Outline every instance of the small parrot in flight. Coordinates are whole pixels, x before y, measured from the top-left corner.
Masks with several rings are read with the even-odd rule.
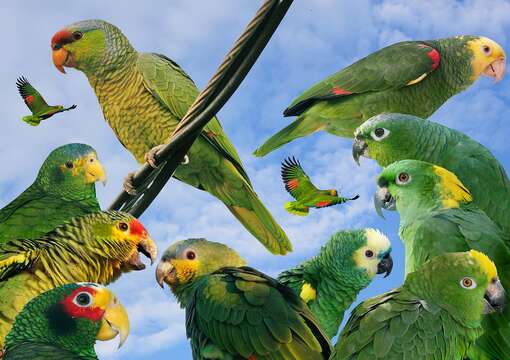
[[[94,347],[96,340],[105,341],[120,337],[119,348],[126,340],[129,333],[129,319],[125,309],[114,294],[106,288],[100,285],[92,283],[71,283],[50,290],[41,294],[30,301],[17,316],[13,326],[6,338],[5,352],[3,360],[26,360],[27,358],[39,360],[98,360]]]
[[[164,283],[168,284],[180,304],[186,311],[186,326],[187,336],[190,340],[194,360],[211,359],[247,359],[251,360],[274,359],[288,360],[293,359],[329,359],[332,349],[328,337],[321,329],[317,321],[304,302],[291,289],[272,278],[252,268],[246,266],[246,262],[233,250],[223,244],[202,239],[187,239],[173,244],[164,253],[156,271],[157,282],[163,287]]]
[[[425,262],[442,253],[465,251],[475,249],[488,255],[498,267],[502,283],[505,288],[510,288],[510,241],[496,224],[481,210],[472,203],[472,195],[456,175],[442,167],[418,160],[402,160],[387,166],[380,174],[378,180],[378,189],[374,200],[377,207],[396,207],[400,215],[400,236],[405,246],[405,270],[406,274],[415,270]],[[508,308],[504,314],[499,314],[489,317],[484,323],[485,333],[476,344],[476,351],[485,353],[487,357],[501,359],[510,353],[510,345],[504,340],[510,338],[510,312]]]
[[[291,269],[283,272],[278,276],[278,282],[288,286],[303,299],[318,320],[322,328],[331,339],[337,334],[345,312],[356,299],[358,293],[369,285],[376,274],[385,274],[385,278],[390,274],[393,266],[393,261],[391,257],[391,244],[387,237],[375,229],[367,228],[358,230],[342,231],[336,232],[321,249],[319,254]]]
[[[25,103],[32,113],[32,115],[23,117],[22,120],[32,126],[38,126],[42,120],[47,119],[55,114],[74,109],[78,106],[74,104],[66,109],[61,105],[49,106],[41,95],[28,81],[24,76],[17,79],[16,84],[19,92]]]
[[[140,253],[154,261],[157,253],[156,245],[147,232],[141,222],[129,214],[115,211],[104,211],[76,217],[40,238],[34,239],[16,239],[0,244],[0,350],[3,346],[5,337],[11,328],[16,316],[31,299],[52,288],[73,282],[92,282],[106,285],[116,280],[123,273],[133,270],[142,270],[146,267],[140,258]]]
[[[135,50],[121,31],[113,25],[101,20],[86,20],[67,26],[54,35],[51,42],[53,60],[56,67],[64,73],[64,67],[72,67],[84,73],[95,92],[106,120],[122,144],[141,163],[147,161],[153,166],[153,156],[162,144],[166,143],[181,120],[200,92],[191,78],[174,61],[163,55],[152,53],[140,53]],[[292,250],[292,246],[285,233],[262,203],[253,189],[249,178],[233,145],[227,137],[215,116],[205,127],[190,149],[182,165],[178,167],[174,175],[177,179],[214,196],[224,203],[237,220],[272,253],[283,255]],[[126,190],[132,188],[128,179]]]
[[[396,114],[381,114],[368,120],[356,130],[353,145],[353,157],[359,164],[359,157],[364,156],[376,160],[379,165],[383,167],[400,160],[411,159],[424,161],[438,165],[454,173],[469,190],[473,198],[473,203],[486,213],[504,232],[510,239],[510,224],[508,220],[510,212],[510,181],[504,168],[488,149],[461,132],[431,121],[425,121],[412,115]]]
[[[96,197],[95,182],[100,181],[106,183],[106,177],[104,169],[97,157],[96,151],[88,145],[76,143],[72,143],[57,148],[50,153],[43,163],[33,184],[7,205],[0,210],[0,244],[11,239],[24,238],[30,239],[40,237],[73,217],[99,211],[100,207]]]
[[[285,189],[297,200],[285,203],[285,208],[288,212],[295,215],[304,216],[308,215],[310,207],[318,209],[344,203],[359,198],[359,194],[351,198],[346,198],[338,196],[338,191],[334,189],[324,190],[320,190],[315,187],[306,173],[305,173],[298,160],[289,157],[282,162],[281,173],[282,179],[285,185]]]
[[[396,360],[408,359],[419,360],[464,360],[476,340],[483,332],[482,321],[486,314],[501,312],[506,307],[506,292],[499,279],[496,267],[489,257],[475,250],[466,252],[457,252],[440,255],[427,262],[406,277],[404,284],[400,287],[365,301],[354,309],[337,342],[332,360],[371,360],[375,359]]]
[[[321,130],[337,136],[352,138],[355,129],[370,117],[383,113],[405,113],[427,118],[451,97],[463,91],[476,81],[480,75],[490,76],[499,81],[504,76],[506,56],[502,47],[492,40],[482,36],[457,36],[455,37],[425,41],[408,41],[396,43],[375,52],[343,69],[311,87],[295,100],[284,112],[284,116],[298,116],[296,120],[268,140],[253,153],[260,158],[289,142]]]

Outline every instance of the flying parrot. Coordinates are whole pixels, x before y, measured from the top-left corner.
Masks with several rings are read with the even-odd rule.
[[[291,289],[268,276],[252,268],[246,266],[245,262],[236,252],[225,245],[203,239],[187,239],[173,244],[164,253],[156,271],[157,282],[163,287],[164,283],[169,285],[178,302],[186,311],[186,331],[192,347],[193,359],[247,359],[251,360],[274,359],[329,359],[332,349],[327,336],[320,328],[318,322],[303,301]]]
[[[403,359],[428,360],[461,360],[465,358],[470,348],[478,337],[483,333],[482,320],[484,314],[502,311],[506,304],[505,291],[498,278],[498,273],[494,264],[486,255],[475,250],[467,252],[457,252],[440,255],[425,263],[413,272],[408,274],[403,285],[398,288],[365,301],[354,309],[337,342],[332,360],[369,360],[376,359],[399,360]]]
[[[308,215],[310,207],[319,209],[344,203],[348,201],[358,199],[359,195],[350,198],[346,198],[338,196],[338,191],[334,189],[324,190],[320,190],[315,187],[307,174],[303,170],[299,161],[294,158],[286,158],[282,164],[281,171],[282,179],[285,185],[285,189],[297,200],[285,203],[285,208],[288,212],[295,215],[304,216]]]
[[[65,109],[62,105],[49,106],[41,95],[28,81],[24,76],[17,79],[16,84],[19,92],[25,103],[32,113],[32,115],[23,117],[22,120],[32,126],[38,126],[42,120],[44,120],[58,113],[74,109],[77,107],[75,104]]]
[[[284,112],[284,116],[298,116],[295,121],[273,136],[255,151],[254,155],[261,157],[295,139],[323,130],[337,136],[352,138],[354,130],[367,119],[380,113],[405,113],[427,118],[451,97],[465,90],[482,74],[500,80],[505,72],[505,53],[501,46],[492,40],[481,36],[458,36],[444,39],[424,41],[407,41],[394,44],[373,53],[314,85],[293,101]]]
[[[53,61],[57,68],[64,73],[64,67],[72,67],[84,72],[96,94],[106,120],[120,141],[141,164],[146,160],[153,165],[153,156],[160,145],[166,143],[180,121],[199,93],[193,81],[174,61],[163,55],[137,52],[118,28],[102,20],[88,20],[69,25],[55,34],[51,41]],[[176,178],[194,187],[208,192],[223,202],[234,216],[272,253],[283,255],[292,249],[291,243],[284,232],[261,202],[253,189],[247,174],[234,147],[224,132],[217,118],[213,118],[205,127],[189,151],[184,162],[175,172]]]
[[[28,358],[40,360],[98,360],[94,347],[96,340],[107,341],[119,336],[120,340],[119,348],[125,341],[129,333],[129,320],[126,311],[115,295],[106,288],[100,285],[91,283],[71,283],[49,290],[31,300],[17,316],[13,326],[6,338],[4,360],[24,360]]]
[[[376,207],[396,207],[400,215],[400,236],[405,246],[405,273],[412,272],[429,259],[444,253],[464,251],[474,249],[485,253],[494,261],[499,270],[503,287],[510,288],[510,242],[496,224],[481,210],[472,203],[472,195],[455,174],[439,166],[416,160],[403,160],[394,163],[385,168],[379,176],[375,201]],[[504,314],[499,314],[487,318],[484,335],[477,343],[477,349],[486,353],[489,358],[503,359],[510,351],[510,345],[504,340],[510,338],[510,311],[506,310]]]
[[[45,234],[72,217],[100,211],[99,203],[96,198],[95,182],[99,181],[106,182],[105,171],[97,158],[96,151],[88,145],[76,143],[72,143],[59,147],[51,152],[42,165],[34,183],[11,202],[0,210],[0,244],[10,239],[23,238],[36,238]]]
[[[393,262],[390,254],[391,250],[391,244],[387,237],[374,228],[336,232],[321,249],[319,254],[291,269],[283,272],[278,277],[278,281],[290,288],[303,299],[318,320],[322,328],[331,339],[337,334],[345,312],[355,300],[359,292],[368,286],[376,274],[386,274],[385,277],[391,273]]]
[[[40,238],[34,239],[16,239],[0,244],[0,349],[17,315],[31,299],[52,288],[74,282],[92,282],[105,285],[116,280],[122,273],[134,270],[141,270],[146,267],[140,259],[139,252],[154,261],[156,257],[157,247],[141,223],[130,214],[113,211],[106,211],[76,217]]]
[[[382,114],[368,120],[356,130],[353,146],[353,157],[359,164],[359,158],[363,156],[374,159],[383,167],[400,160],[409,159],[421,160],[441,166],[453,172],[470,191],[473,197],[473,203],[487,214],[504,232],[510,239],[510,222],[507,217],[510,212],[510,182],[504,168],[487,148],[460,132],[437,123],[420,119],[411,115],[395,114]]]

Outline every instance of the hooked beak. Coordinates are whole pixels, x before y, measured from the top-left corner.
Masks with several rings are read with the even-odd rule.
[[[502,57],[497,59],[487,66],[483,72],[483,75],[495,78],[496,82],[500,81],[503,77],[506,69],[506,62],[504,57]]]
[[[66,74],[64,67],[65,64],[68,59],[69,54],[67,50],[62,47],[60,47],[60,48],[52,50],[52,59],[55,66],[61,73]]]
[[[106,173],[102,165],[99,160],[95,159],[95,161],[91,162],[87,161],[85,166],[84,166],[86,182],[89,183],[94,183],[98,181],[101,181],[105,186],[107,180]]]
[[[393,267],[393,261],[391,256],[388,252],[382,259],[379,263],[377,267],[377,274],[381,274],[385,273],[384,279],[385,278],[390,275]]]
[[[484,304],[483,314],[487,314],[495,312],[503,312],[506,306],[506,293],[499,279],[494,279],[489,285],[485,293],[484,298],[485,303]]]
[[[376,191],[374,195],[374,206],[378,215],[384,219],[384,216],[381,210],[383,208],[387,210],[392,211],[396,210],[396,202],[394,198],[390,193],[387,187],[382,187],[378,186]]]
[[[130,327],[128,315],[125,309],[115,296],[115,295],[105,288],[101,290],[105,293],[99,293],[98,300],[95,304],[104,309],[104,314],[98,334],[96,336],[96,340],[105,341],[113,339],[118,335],[120,335],[119,349],[124,344],[129,334],[129,329]]]
[[[132,270],[141,270],[145,269],[145,264],[141,261],[140,257],[140,253],[142,254],[151,260],[151,264],[152,266],[157,257],[157,247],[154,241],[151,239],[147,233],[138,244],[136,249],[128,260],[128,264]]]
[[[176,270],[172,263],[170,261],[166,261],[162,260],[158,265],[156,271],[156,280],[158,284],[159,284],[161,288],[164,288],[164,283],[171,284],[175,284],[176,280],[177,280],[176,275]]]
[[[368,157],[368,146],[363,138],[356,136],[353,143],[352,148],[352,155],[355,162],[359,165],[360,165],[359,159],[362,156]]]

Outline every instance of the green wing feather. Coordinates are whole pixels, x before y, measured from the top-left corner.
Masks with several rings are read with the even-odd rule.
[[[16,239],[0,245],[0,282],[4,281],[19,273],[32,267],[39,257],[41,249],[45,244],[38,241],[26,239]]]
[[[311,196],[318,193],[319,189],[314,186],[309,177],[304,171],[301,166],[298,160],[294,158],[286,158],[282,164],[281,171],[282,179],[285,185],[285,189],[297,200],[301,200],[305,197],[309,198]]]
[[[17,79],[16,84],[19,92],[25,103],[30,110],[34,114],[42,112],[48,108],[48,105],[42,96],[28,81],[25,77],[21,77]]]
[[[97,360],[97,357],[89,357],[85,358],[70,352],[64,349],[61,349],[49,344],[39,343],[21,343],[21,344],[14,346],[7,351],[3,359],[4,360],[27,360],[27,354],[30,354],[30,359],[33,360]]]
[[[303,302],[292,290],[282,285],[275,280],[251,268],[243,267],[239,268],[225,268],[201,279],[196,283],[192,298],[186,309],[188,337],[191,337],[194,358],[202,359],[202,351],[213,344],[224,352],[229,353],[235,357],[247,358],[252,356],[258,360],[267,359],[329,359],[331,352],[331,346],[327,337],[319,327],[317,321]]]
[[[428,54],[435,49],[423,42],[415,41],[407,41],[391,45],[375,52],[345,68],[313,86],[293,101],[289,107],[284,111],[284,116],[296,116],[302,113],[317,101],[347,96],[369,92],[373,92],[404,87],[410,82],[435,70],[434,61]]]

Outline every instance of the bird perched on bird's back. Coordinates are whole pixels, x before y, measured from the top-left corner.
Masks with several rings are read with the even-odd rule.
[[[64,71],[64,67],[72,67],[84,72],[96,94],[106,120],[123,146],[127,148],[140,163],[151,162],[156,149],[167,141],[200,92],[193,81],[174,61],[163,55],[137,52],[118,28],[102,20],[87,20],[67,26],[55,34],[51,40],[53,62],[60,71]],[[194,187],[208,192],[224,203],[232,214],[270,251],[277,254],[285,254],[293,248],[286,235],[259,199],[253,189],[248,176],[234,147],[224,132],[218,120],[215,116],[205,127],[188,152],[185,164],[178,166],[174,177]]]
[[[299,161],[294,158],[287,158],[282,164],[281,173],[282,179],[285,185],[285,189],[297,200],[285,203],[285,208],[289,213],[301,216],[307,216],[310,208],[322,208],[344,203],[348,201],[357,199],[359,195],[349,198],[339,197],[337,189],[320,190],[315,187],[308,176],[304,171]]]
[[[322,328],[331,339],[335,336],[343,319],[344,313],[355,300],[359,292],[368,286],[376,274],[386,273],[385,277],[391,273],[393,262],[390,254],[391,250],[391,244],[387,237],[375,229],[368,228],[364,229],[336,232],[321,249],[319,254],[291,269],[283,272],[278,276],[278,281],[288,286],[305,301],[309,308],[319,321]]]
[[[42,96],[28,81],[25,77],[18,78],[16,83],[19,92],[25,103],[32,113],[32,115],[23,117],[22,120],[32,126],[38,126],[42,120],[44,120],[58,113],[70,110],[75,109],[76,105],[65,108],[61,105],[52,106],[48,105]]]
[[[398,288],[365,301],[354,309],[340,336],[332,360],[366,360],[379,359],[400,360],[404,359],[429,360],[460,360],[465,358],[476,339],[483,333],[482,322],[482,315],[500,311],[506,306],[505,291],[498,278],[496,267],[486,255],[475,250],[471,251],[443,254],[425,263],[415,271],[408,274],[403,285]]]
[[[99,211],[100,209],[96,196],[95,182],[99,181],[106,182],[106,175],[94,149],[87,144],[72,143],[57,148],[50,153],[42,165],[35,181],[22,193],[7,205],[0,210],[0,243],[11,239],[40,237],[73,217]]]
[[[94,213],[74,218],[41,238],[33,239],[16,239],[0,244],[0,348],[17,315],[29,300],[38,295],[55,287],[74,282],[93,282],[105,285],[117,279],[122,273],[134,270],[141,270],[146,267],[140,259],[140,252],[154,261],[156,257],[156,245],[140,222],[130,214],[114,211]]]
[[[510,239],[510,221],[508,221],[510,210],[510,182],[504,168],[487,148],[460,132],[437,123],[423,120],[414,116],[401,114],[382,114],[368,120],[356,130],[353,145],[353,155],[357,163],[362,155],[374,159],[382,166],[387,166],[392,163],[400,160],[411,159],[420,160],[435,164],[445,168],[454,173],[469,190],[473,198],[473,203],[486,213],[504,232]]]
[[[245,262],[236,252],[225,245],[203,239],[187,239],[173,244],[164,253],[156,271],[156,277],[159,285],[168,284],[181,306],[186,309],[186,325],[187,335],[190,340],[194,359],[291,359],[330,359],[331,347],[327,335],[323,333],[316,319],[302,300],[289,288],[259,271],[245,266]]]
[[[482,74],[500,80],[505,72],[505,53],[501,46],[492,40],[481,36],[459,36],[443,39],[424,41],[407,41],[394,44],[373,53],[309,88],[284,111],[284,116],[299,116],[296,120],[268,140],[254,152],[255,156],[262,156],[298,138],[323,130],[337,136],[352,138],[355,129],[370,117],[383,113],[405,113],[427,118],[451,97],[466,89]]]
[[[114,338],[119,334],[120,340],[119,348],[125,341],[129,333],[129,321],[126,311],[114,294],[101,285],[90,283],[74,283],[61,286],[48,291],[31,300],[18,315],[14,324],[6,339],[4,360],[26,360],[27,358],[39,360],[98,360],[94,347],[96,340],[106,341]]]

